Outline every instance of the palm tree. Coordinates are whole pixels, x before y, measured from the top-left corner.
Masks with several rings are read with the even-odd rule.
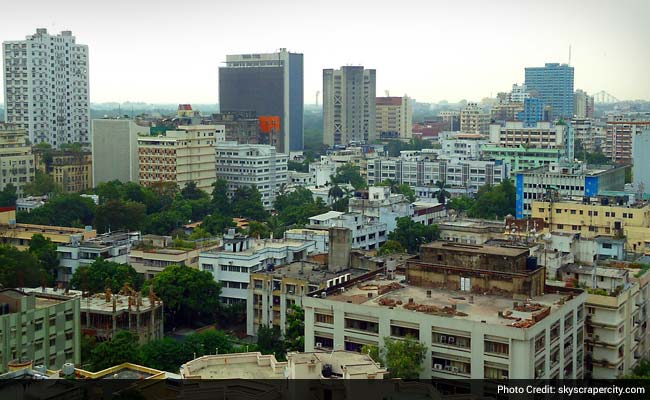
[[[328,194],[328,199],[333,199],[332,203],[336,202],[339,199],[343,197],[344,193],[343,189],[336,183],[329,189]]]
[[[446,199],[451,197],[451,194],[445,188],[448,186],[442,181],[436,181],[435,185],[438,189],[435,193],[435,195],[439,203],[445,205],[446,203]]]

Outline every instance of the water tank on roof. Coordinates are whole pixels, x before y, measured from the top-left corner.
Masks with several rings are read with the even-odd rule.
[[[74,374],[74,370],[75,370],[74,364],[70,363],[67,363],[63,364],[62,372],[64,376],[70,376]]]
[[[331,364],[326,364],[323,366],[322,373],[323,377],[328,378],[332,376],[332,368]]]
[[[47,370],[47,368],[43,365],[38,365],[34,367],[34,370],[42,374],[46,374]]]

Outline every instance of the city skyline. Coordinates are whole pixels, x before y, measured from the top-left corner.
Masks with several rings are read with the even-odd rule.
[[[377,94],[407,95],[421,102],[480,100],[510,89],[512,84],[524,82],[524,68],[541,66],[553,62],[567,63],[572,48],[571,65],[575,67],[575,89],[582,89],[591,94],[603,90],[622,100],[650,99],[650,78],[643,72],[650,69],[650,57],[642,37],[650,37],[650,28],[642,20],[650,10],[650,2],[630,0],[623,5],[606,1],[563,3],[554,0],[543,4],[500,1],[487,8],[473,1],[443,6],[420,1],[411,1],[398,8],[376,2],[360,1],[346,5],[343,13],[337,0],[324,5],[282,1],[269,4],[248,0],[233,4],[219,4],[198,0],[180,7],[170,1],[129,3],[122,0],[113,2],[111,9],[89,6],[77,0],[67,0],[53,4],[38,0],[33,7],[4,9],[5,21],[0,28],[0,41],[23,40],[41,27],[53,34],[70,29],[78,42],[89,46],[90,101],[95,102],[218,103],[218,69],[229,54],[264,53],[283,48],[304,54],[305,103],[314,104],[316,91],[322,91],[322,69],[358,64],[377,71]]]

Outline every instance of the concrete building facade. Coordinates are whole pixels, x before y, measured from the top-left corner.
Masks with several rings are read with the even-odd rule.
[[[88,65],[88,47],[77,43],[71,31],[64,31],[57,35],[49,35],[46,29],[40,28],[32,35],[28,35],[24,41],[7,41],[3,43],[5,120],[27,130],[29,139],[32,144],[45,142],[56,148],[65,143],[90,143],[90,119]]]
[[[305,350],[311,351],[315,349],[359,351],[365,345],[383,346],[385,336],[397,339],[412,336],[425,345],[426,354],[420,378],[485,379],[581,378],[583,374],[584,303],[586,295],[581,291],[560,290],[552,292],[544,288],[544,268],[532,267],[527,260],[528,249],[497,248],[486,246],[434,244],[428,255],[422,254],[419,259],[407,260],[405,276],[392,271],[330,288],[322,295],[305,297],[302,302],[305,313]],[[488,286],[501,289],[485,290]]]
[[[81,362],[80,334],[80,298],[71,299],[46,293],[38,293],[40,287],[36,293],[29,293],[16,289],[0,289],[0,296],[0,368],[0,372],[6,372],[8,363],[15,360],[21,362],[28,362],[54,369],[61,368],[65,362],[77,364]]]
[[[406,95],[402,97],[376,97],[376,122],[377,126],[376,131],[377,135],[381,138],[394,138],[411,139],[413,127],[412,121],[413,117],[413,100]]]
[[[460,112],[460,131],[467,133],[475,133],[485,135],[489,134],[490,115],[489,113],[485,113],[477,103],[468,103],[466,107]]]
[[[27,134],[25,128],[18,128],[14,126],[0,123],[0,191],[3,191],[9,184],[13,185],[16,189],[17,196],[20,198],[24,197],[23,186],[28,183],[33,182],[35,174],[35,160],[30,146],[27,145]]]
[[[366,69],[362,66],[344,66],[337,70],[331,69],[323,69],[323,142],[329,146],[340,145],[347,145],[353,143],[372,143],[377,138],[376,105],[376,71],[372,69]]]
[[[611,115],[607,117],[606,126],[606,134],[602,149],[603,153],[613,162],[620,164],[633,164],[634,160],[632,157],[634,151],[633,146],[634,137],[650,127],[650,115],[639,116]]]
[[[138,136],[138,149],[139,183],[144,186],[150,186],[155,183],[162,182],[174,182],[182,189],[189,181],[195,182],[198,188],[210,193],[212,189],[212,184],[216,181],[215,156],[215,149],[217,145],[225,140],[225,127],[216,125],[195,125],[193,126],[179,126],[177,130],[167,131],[165,136],[152,137]]]
[[[132,120],[122,119],[93,119],[92,124],[92,180],[94,185],[115,180],[122,182],[139,182],[138,136],[150,136],[150,128],[139,125]]]
[[[280,189],[288,184],[288,156],[283,153],[277,153],[275,147],[268,145],[238,144],[237,142],[222,142],[215,147],[216,155],[216,177],[228,181],[228,194],[231,198],[238,188],[256,186],[262,196],[262,202],[265,208],[270,209]]]
[[[303,113],[304,105],[303,72],[303,54],[289,52],[284,48],[275,53],[227,55],[225,65],[219,68],[219,103],[221,112],[242,111],[254,111],[259,116],[269,116],[280,117],[280,129],[282,133],[277,143],[276,151],[288,154],[290,151],[303,150]]]
[[[525,68],[525,84],[530,93],[532,92],[543,101],[545,105],[551,106],[551,118],[572,118],[574,114],[574,68],[566,64],[552,63],[546,63],[544,67],[529,67]]]

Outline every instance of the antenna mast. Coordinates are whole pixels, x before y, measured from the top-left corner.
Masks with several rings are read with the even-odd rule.
[[[571,63],[571,43],[569,46],[569,51],[568,64],[570,67]]]

